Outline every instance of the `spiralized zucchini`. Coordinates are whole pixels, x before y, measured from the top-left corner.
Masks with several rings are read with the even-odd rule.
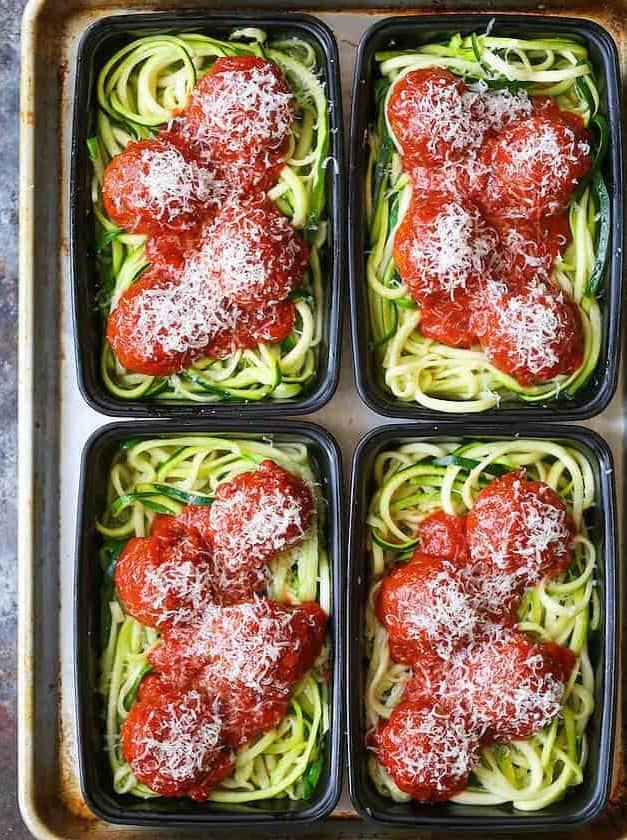
[[[365,189],[369,236],[367,264],[368,296],[372,343],[383,383],[395,398],[447,413],[481,412],[499,405],[504,400],[521,400],[527,403],[544,403],[561,395],[573,397],[584,385],[597,367],[602,339],[601,315],[596,293],[605,272],[608,245],[609,197],[599,168],[606,150],[608,133],[606,120],[599,112],[599,92],[586,47],[566,37],[534,40],[476,35],[462,37],[458,33],[446,44],[427,44],[410,51],[377,53],[380,74],[375,93],[379,116],[369,130],[369,153]],[[409,179],[402,171],[402,159],[389,132],[385,117],[385,104],[394,81],[413,68],[443,67],[473,83],[482,79],[490,86],[525,90],[531,95],[553,96],[560,108],[579,114],[593,133],[595,148],[593,170],[576,191],[570,204],[571,243],[554,265],[553,279],[572,296],[580,312],[584,335],[584,357],[581,365],[573,374],[560,376],[542,385],[525,387],[490,363],[481,349],[455,349],[420,335],[420,310],[408,293],[393,262],[394,235],[408,207],[411,191]]]
[[[120,50],[105,64],[98,77],[94,135],[87,141],[93,168],[92,199],[95,221],[95,241],[100,277],[98,300],[105,319],[112,305],[149,265],[144,249],[145,237],[120,230],[107,216],[102,201],[103,174],[108,162],[134,140],[149,138],[185,106],[189,93],[218,56],[252,54],[272,61],[281,68],[294,94],[296,113],[288,156],[277,183],[268,195],[312,245],[309,265],[299,288],[293,294],[296,310],[295,328],[282,344],[260,343],[255,349],[240,350],[221,360],[204,358],[182,373],[163,378],[133,373],[122,367],[104,337],[100,369],[106,387],[114,396],[127,400],[150,399],[212,403],[225,400],[256,401],[264,399],[283,400],[299,396],[316,373],[317,349],[322,337],[324,303],[328,295],[323,280],[323,263],[328,234],[325,218],[325,169],[328,162],[330,129],[327,100],[313,47],[307,41],[293,37],[268,42],[262,29],[246,29],[233,33],[231,41],[222,41],[200,34],[158,35],[137,39]]]
[[[111,468],[108,487],[108,510],[96,525],[105,540],[99,556],[104,575],[102,598],[102,653],[99,690],[105,698],[105,738],[116,792],[147,798],[159,796],[137,780],[122,753],[119,734],[121,725],[134,701],[141,679],[151,668],[147,657],[160,635],[125,614],[116,594],[113,578],[116,558],[128,538],[148,535],[155,512],[177,514],[186,503],[202,504],[219,484],[254,468],[265,459],[270,459],[311,483],[316,495],[316,518],[303,542],[273,559],[266,594],[269,598],[291,603],[317,600],[328,614],[331,608],[330,570],[323,536],[324,506],[316,486],[305,444],[287,444],[191,435],[164,439],[135,439],[123,444]],[[313,669],[296,685],[288,712],[279,725],[237,751],[234,773],[213,790],[209,800],[226,803],[245,803],[273,798],[308,799],[314,791],[323,766],[326,734],[330,724],[328,685],[324,675],[331,654],[327,643]]]
[[[566,690],[559,717],[534,737],[484,749],[466,790],[452,799],[456,802],[482,805],[510,803],[519,810],[536,811],[563,797],[571,786],[581,784],[588,753],[586,726],[594,710],[594,675],[588,652],[588,637],[600,625],[600,601],[595,588],[596,550],[586,533],[585,512],[597,502],[591,465],[579,451],[547,440],[522,439],[464,443],[454,440],[436,443],[418,439],[378,454],[373,469],[376,490],[370,503],[368,519],[372,582],[366,613],[366,653],[369,661],[365,702],[367,728],[375,727],[381,719],[388,719],[401,697],[411,670],[393,662],[390,658],[387,633],[374,614],[375,600],[383,572],[393,564],[410,559],[417,526],[429,513],[441,508],[452,514],[461,514],[472,507],[474,495],[494,478],[494,464],[510,469],[525,468],[529,478],[547,483],[560,496],[574,520],[577,531],[570,568],[560,577],[544,581],[526,592],[518,612],[518,629],[541,641],[553,641],[571,648],[579,658]],[[379,792],[400,802],[409,800],[373,755],[369,757],[369,773]],[[386,549],[385,544],[397,544],[397,550]],[[437,463],[442,457],[453,463]]]

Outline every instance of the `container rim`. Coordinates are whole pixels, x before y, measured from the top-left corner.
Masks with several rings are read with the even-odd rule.
[[[341,572],[345,554],[344,524],[340,502],[342,459],[340,447],[332,434],[317,424],[306,421],[286,421],[277,426],[266,418],[238,420],[193,420],[170,422],[148,419],[133,423],[113,422],[97,428],[85,443],[81,456],[77,523],[74,547],[73,612],[73,643],[76,654],[74,662],[74,691],[77,714],[78,767],[81,792],[88,807],[99,819],[115,825],[142,826],[233,827],[294,826],[312,823],[325,817],[334,809],[340,797],[344,763],[344,719],[342,678],[344,673],[344,651],[341,639],[344,627],[344,586]],[[322,457],[328,481],[326,500],[329,525],[328,549],[332,579],[332,611],[328,630],[333,648],[331,707],[332,722],[328,739],[328,781],[315,801],[300,811],[282,814],[262,811],[251,813],[229,813],[227,807],[214,813],[193,811],[168,814],[161,811],[144,811],[138,814],[121,807],[114,809],[102,801],[99,785],[94,791],[88,768],[90,757],[86,751],[87,708],[88,702],[84,661],[89,652],[90,640],[81,633],[81,617],[86,610],[80,599],[82,576],[81,557],[84,546],[83,529],[88,506],[85,494],[86,475],[95,449],[101,443],[114,443],[131,435],[135,437],[175,437],[181,434],[203,434],[230,436],[288,438],[313,443]]]
[[[190,419],[198,417],[218,418],[275,417],[287,413],[296,416],[312,413],[323,407],[334,395],[339,382],[345,297],[342,277],[346,255],[345,216],[346,180],[342,99],[337,41],[331,28],[323,21],[311,15],[284,11],[204,12],[184,10],[180,11],[150,12],[102,17],[87,25],[78,42],[71,136],[72,151],[68,192],[70,243],[70,281],[72,285],[72,314],[77,382],[82,397],[91,408],[109,417],[165,418]],[[169,404],[163,401],[124,400],[109,393],[101,379],[99,355],[90,366],[87,358],[93,354],[91,323],[84,324],[87,309],[93,305],[93,297],[83,285],[89,281],[85,255],[91,246],[78,185],[87,162],[87,152],[81,140],[86,132],[86,100],[93,86],[88,81],[92,57],[100,39],[136,29],[137,34],[158,25],[176,26],[177,22],[210,30],[212,25],[237,28],[257,23],[295,29],[308,35],[319,46],[321,61],[320,69],[325,78],[328,95],[331,128],[330,151],[337,164],[329,176],[327,191],[327,216],[331,238],[327,248],[328,270],[326,274],[324,308],[326,365],[316,364],[316,385],[298,399],[203,403],[187,402]],[[98,343],[98,354],[102,344],[102,337]]]
[[[619,599],[615,471],[614,460],[608,444],[594,431],[580,426],[539,423],[531,431],[508,428],[499,423],[476,423],[394,424],[372,430],[363,436],[356,447],[351,464],[349,539],[346,591],[347,603],[346,619],[347,717],[347,765],[350,797],[357,812],[372,825],[468,831],[526,831],[580,827],[597,818],[609,802],[616,737],[618,689],[618,635],[621,607]],[[587,447],[594,456],[598,469],[598,492],[603,521],[603,551],[598,563],[603,568],[604,598],[603,603],[604,629],[599,642],[601,653],[599,659],[603,668],[602,707],[599,720],[599,762],[592,791],[587,803],[576,808],[576,787],[570,796],[573,803],[572,811],[565,815],[547,815],[546,810],[488,817],[478,812],[484,806],[477,806],[477,816],[429,817],[429,806],[414,805],[425,813],[400,816],[373,809],[364,799],[365,790],[358,770],[363,754],[363,696],[356,696],[361,681],[354,677],[363,670],[363,657],[360,648],[361,627],[356,625],[362,610],[353,593],[358,575],[369,575],[357,558],[361,552],[364,513],[360,488],[369,478],[365,471],[365,460],[374,450],[400,439],[443,438],[449,437],[507,438],[525,438],[570,441]]]
[[[358,393],[363,403],[371,410],[385,417],[403,420],[475,420],[479,417],[508,422],[530,420],[586,420],[598,415],[605,409],[616,392],[621,351],[623,267],[623,243],[625,239],[625,210],[622,205],[623,181],[623,139],[621,129],[620,67],[616,43],[609,31],[595,21],[583,18],[500,12],[456,12],[447,14],[402,15],[384,18],[367,29],[358,43],[353,82],[350,123],[349,165],[348,236],[350,308],[354,374]],[[364,225],[361,180],[363,135],[362,112],[366,107],[369,94],[364,74],[372,39],[388,30],[395,33],[400,27],[420,32],[428,29],[449,33],[475,26],[488,26],[492,21],[495,26],[519,27],[521,32],[538,30],[564,32],[576,35],[594,45],[602,57],[610,126],[610,144],[606,164],[611,173],[610,197],[611,207],[611,244],[606,271],[604,308],[607,312],[607,353],[602,353],[592,377],[597,377],[594,393],[582,404],[552,401],[536,406],[517,401],[482,412],[461,411],[453,414],[397,399],[382,385],[374,381],[368,337],[370,326],[363,254],[361,231]]]

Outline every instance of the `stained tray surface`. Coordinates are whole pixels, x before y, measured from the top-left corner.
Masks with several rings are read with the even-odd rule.
[[[125,840],[174,835],[108,826],[94,819],[83,803],[78,788],[73,674],[72,587],[80,455],[85,440],[107,421],[83,402],[76,381],[71,314],[68,243],[68,178],[70,167],[70,135],[76,50],[79,37],[90,23],[106,14],[173,9],[174,1],[154,0],[148,5],[138,0],[31,0],[24,19],[22,67],[20,362],[20,583],[19,728],[20,769],[19,790],[21,811],[35,837],[71,839],[87,837]],[[342,446],[346,473],[357,441],[365,432],[386,422],[361,404],[355,389],[346,329],[340,385],[331,403],[310,418],[329,429]],[[348,0],[339,13],[333,0],[323,0],[315,9],[336,34],[339,44],[346,117],[349,108],[355,48],[364,30],[403,4],[381,2],[376,13]],[[627,792],[623,786],[622,738],[617,748],[612,803],[602,818],[577,835],[582,840],[608,840],[627,836]],[[617,467],[618,511],[622,511],[623,487],[624,378],[621,373],[617,395],[603,415],[587,423],[609,441]],[[343,795],[332,819],[312,828],[309,834],[348,837],[418,837],[416,831],[387,833],[356,820],[347,796]],[[599,8],[588,0],[562,1],[562,14],[590,16],[609,29],[617,40],[625,71],[625,26],[621,0]],[[259,9],[309,11],[306,4],[261,1]],[[206,832],[176,829],[176,837],[207,837]],[[516,11],[526,8],[517,0],[506,0],[498,6]],[[215,6],[222,11],[237,8],[236,0],[224,0]],[[185,9],[206,9],[207,1],[189,0]],[[477,12],[487,9],[476,0],[465,3]],[[424,5],[427,12],[443,5],[432,0]],[[271,830],[265,836],[281,836]]]

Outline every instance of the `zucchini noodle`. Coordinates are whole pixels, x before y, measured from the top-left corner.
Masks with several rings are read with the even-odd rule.
[[[524,467],[530,479],[546,482],[561,498],[577,527],[571,564],[565,573],[527,590],[518,611],[518,629],[541,641],[553,641],[572,649],[578,660],[565,692],[559,716],[532,738],[485,747],[466,790],[452,798],[452,802],[489,805],[511,803],[519,810],[536,811],[562,798],[570,787],[581,784],[588,753],[586,726],[594,710],[594,675],[588,652],[588,637],[600,625],[600,601],[595,588],[596,550],[586,533],[585,512],[597,502],[592,467],[579,451],[547,440],[520,439],[506,441],[466,442],[451,440],[437,444],[416,440],[378,454],[372,471],[376,489],[370,504],[368,518],[372,584],[367,605],[365,633],[368,661],[365,703],[367,729],[374,728],[381,719],[386,720],[401,698],[411,670],[390,660],[387,632],[375,616],[375,598],[384,570],[411,557],[417,525],[430,513],[440,508],[460,515],[472,507],[474,495],[494,478],[493,464],[513,470]],[[373,754],[368,758],[370,775],[379,793],[398,801],[407,801],[411,798],[399,789]]]
[[[497,406],[504,400],[542,403],[563,396],[571,399],[589,379],[598,364],[602,340],[601,314],[596,294],[605,272],[608,245],[609,197],[599,168],[606,150],[608,133],[606,120],[599,112],[600,96],[586,47],[565,37],[538,40],[457,34],[445,45],[428,44],[409,51],[376,53],[380,76],[375,89],[377,119],[368,132],[369,152],[365,190],[369,235],[367,275],[372,344],[383,383],[396,399],[449,413],[481,412]],[[554,264],[552,277],[576,302],[583,326],[584,358],[578,370],[537,386],[522,387],[517,380],[494,367],[480,349],[456,349],[420,335],[420,309],[408,294],[393,261],[394,236],[409,204],[412,186],[402,170],[402,159],[387,124],[385,106],[395,81],[411,70],[427,67],[445,68],[471,82],[483,81],[491,88],[525,89],[531,95],[553,96],[560,108],[580,115],[593,134],[594,158],[592,173],[584,178],[571,199],[569,217],[571,243]]]
[[[326,217],[325,170],[328,162],[330,133],[328,105],[314,49],[307,41],[293,37],[267,42],[265,33],[255,28],[234,32],[232,37],[253,39],[250,44],[239,40],[222,41],[200,34],[158,35],[136,39],[114,54],[100,71],[96,85],[97,105],[93,135],[88,141],[93,173],[91,188],[95,227],[95,246],[100,277],[98,302],[105,320],[117,299],[150,265],[144,250],[146,236],[127,233],[109,220],[102,202],[103,173],[109,161],[134,140],[149,138],[185,107],[189,93],[218,57],[251,54],[273,61],[280,67],[294,95],[296,116],[293,124],[289,155],[276,184],[268,194],[282,213],[301,231],[311,246],[310,261],[299,288],[290,295],[297,309],[293,331],[281,344],[261,343],[254,349],[237,350],[225,359],[200,359],[184,372],[163,378],[134,373],[121,366],[104,336],[101,359],[101,374],[108,391],[123,400],[154,399],[161,401],[212,403],[228,400],[249,401],[291,399],[302,393],[315,376],[319,345],[322,339],[324,303],[328,295],[323,279],[325,252],[329,241]]]
[[[324,507],[305,445],[191,435],[164,439],[131,439],[122,445],[111,467],[107,494],[108,510],[96,525],[104,540],[99,557],[105,578],[102,591],[102,652],[99,688],[105,702],[105,739],[116,793],[127,793],[147,799],[158,795],[137,780],[122,753],[119,730],[132,705],[142,678],[151,668],[147,656],[160,638],[158,631],[145,627],[125,613],[116,595],[113,576],[117,557],[128,538],[148,535],[155,513],[177,514],[187,503],[203,504],[219,484],[254,468],[268,458],[311,483],[316,499],[316,517],[303,542],[273,559],[265,595],[280,602],[296,603],[317,600],[328,615],[331,611],[331,578],[324,538]],[[215,788],[208,799],[223,803],[246,803],[274,798],[307,799],[314,793],[324,762],[326,737],[330,726],[329,686],[325,677],[331,654],[328,641],[316,663],[294,688],[289,710],[278,726],[254,739],[236,752],[234,772]]]

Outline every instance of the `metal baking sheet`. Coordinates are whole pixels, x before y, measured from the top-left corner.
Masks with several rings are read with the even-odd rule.
[[[67,840],[85,837],[131,840],[151,836],[144,831],[108,826],[94,819],[82,801],[77,781],[73,671],[72,593],[79,462],[84,440],[107,419],[85,406],[76,383],[69,281],[67,205],[74,56],[78,39],[87,25],[103,15],[181,8],[174,0],[124,0],[30,0],[23,18],[21,111],[20,182],[19,543],[19,801],[22,814],[34,837]],[[421,4],[421,11],[525,11],[577,15],[592,18],[610,30],[618,44],[623,70],[623,94],[627,69],[625,5],[622,0],[594,4],[589,0],[560,0],[535,6],[517,0],[448,2],[433,0]],[[356,441],[367,431],[387,422],[361,405],[354,386],[348,333],[346,328],[340,386],[331,403],[310,418],[328,428],[342,445],[347,470]],[[314,9],[335,31],[340,47],[345,109],[348,114],[355,48],[362,32],[379,18],[399,11],[420,13],[406,2],[380,2],[365,10],[363,3],[322,1]],[[623,760],[625,734],[619,720],[612,803],[600,820],[577,834],[581,840],[627,838],[627,791]],[[617,395],[603,415],[585,424],[603,435],[612,447],[617,466],[618,510],[623,511],[624,483],[625,383],[622,369]],[[390,833],[368,827],[356,818],[345,793],[332,819],[311,828],[309,836],[363,837],[417,836],[415,832]],[[255,9],[312,11],[308,5],[279,0],[250,4]],[[238,0],[188,2],[185,9],[235,9]],[[177,832],[177,837],[208,836],[200,832]],[[621,648],[625,651],[626,634],[623,626]],[[621,520],[621,548],[626,531]]]

